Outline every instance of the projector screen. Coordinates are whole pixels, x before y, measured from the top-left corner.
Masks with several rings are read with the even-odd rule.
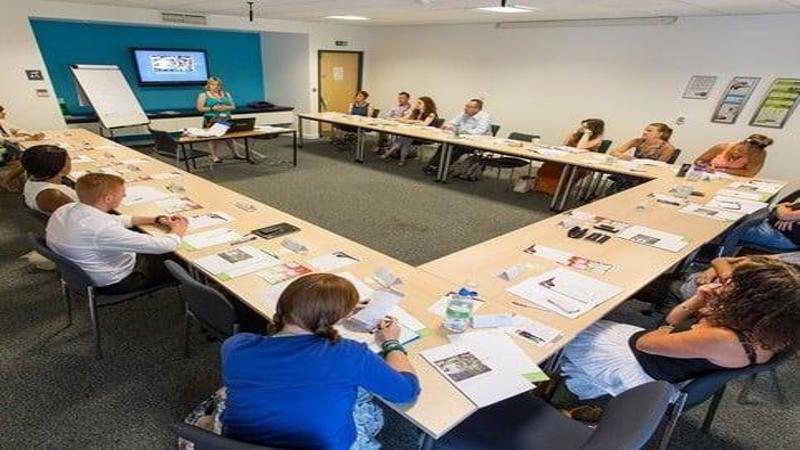
[[[138,76],[139,84],[143,86],[152,85],[181,85],[204,84],[208,77],[208,68],[205,50],[152,49],[141,49],[137,48],[132,50]]]

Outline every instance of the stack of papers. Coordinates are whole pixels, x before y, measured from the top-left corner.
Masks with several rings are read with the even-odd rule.
[[[167,214],[174,214],[187,211],[202,209],[204,207],[187,197],[171,197],[157,201],[157,204],[160,209]]]
[[[577,273],[563,268],[557,268],[536,277],[529,278],[521,283],[505,289],[510,292],[541,308],[558,313],[569,318],[576,318],[600,304],[622,292],[622,288]]]
[[[640,244],[646,245],[673,252],[678,252],[687,246],[689,242],[685,237],[642,226],[636,225],[623,230],[618,236],[623,239]]]
[[[170,197],[170,193],[148,186],[129,186],[126,190],[126,196],[123,202],[123,206],[131,206],[163,199]]]
[[[182,246],[186,249],[191,251],[205,248],[242,239],[242,235],[228,228],[220,228],[185,236],[182,240]]]
[[[280,263],[278,259],[253,246],[242,246],[195,260],[194,263],[220,280],[225,281],[275,265]]]
[[[730,222],[735,221],[742,217],[743,214],[699,205],[692,203],[678,210],[681,212],[708,218],[721,221]]]
[[[231,222],[235,220],[233,217],[223,212],[217,211],[192,216],[188,218],[190,230],[195,230],[206,227],[219,225]]]
[[[229,126],[219,122],[214,124],[208,129],[196,128],[186,128],[182,131],[186,136],[193,137],[220,137],[224,135],[228,130]]]
[[[769,205],[764,202],[754,200],[750,200],[738,197],[731,197],[718,194],[706,204],[706,207],[735,212],[744,215],[752,213],[768,207]]]
[[[291,131],[291,130],[287,128],[279,127],[268,125],[258,125],[254,128],[258,131],[265,132],[286,132]]]
[[[451,337],[452,343],[426,350],[420,353],[432,366],[477,406],[484,407],[530,390],[534,388],[533,382],[547,379],[546,375],[533,362],[513,341],[510,337],[503,333],[490,331],[469,333]]]
[[[781,190],[781,184],[764,180],[753,179],[745,182],[735,182],[730,184],[729,187],[736,190],[757,193],[767,195],[767,199]]]
[[[600,274],[606,274],[613,266],[609,264],[572,254],[568,252],[553,248],[537,244],[533,244],[525,250],[525,252],[557,263],[568,267]]]

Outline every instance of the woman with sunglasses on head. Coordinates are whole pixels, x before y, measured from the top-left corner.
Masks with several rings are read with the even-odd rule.
[[[203,91],[198,94],[196,102],[196,109],[203,113],[203,128],[207,128],[218,122],[226,121],[231,119],[232,112],[236,107],[233,99],[230,93],[224,89],[222,79],[218,77],[210,77],[207,81]],[[246,157],[240,153],[236,143],[230,139],[226,139],[224,142],[234,155],[234,159],[244,160]],[[209,142],[212,162],[221,164],[222,160],[218,154],[218,141],[214,140]]]
[[[766,148],[772,144],[773,140],[765,135],[753,134],[743,141],[719,144],[712,147],[695,160],[695,164],[705,165],[713,170],[739,176],[750,177],[756,176],[765,163],[766,155]]]
[[[737,369],[765,363],[777,356],[800,349],[800,267],[773,258],[752,257],[749,261],[736,265],[727,282],[703,285],[694,295],[672,309],[666,318],[666,324],[655,330],[647,330],[631,325],[602,320],[587,329],[565,348],[562,370],[568,389],[581,399],[591,399],[606,395],[615,396],[636,386],[655,380],[680,383],[712,372]]]

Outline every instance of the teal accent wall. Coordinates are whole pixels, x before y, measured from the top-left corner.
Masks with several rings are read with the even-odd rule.
[[[91,112],[91,107],[80,107],[74,81],[69,67],[73,64],[95,64],[116,65],[121,68],[136,96],[146,111],[155,111],[194,108],[197,93],[203,90],[201,86],[148,87],[139,86],[133,59],[130,49],[136,47],[151,48],[206,49],[210,75],[221,77],[238,106],[243,106],[249,102],[267,99],[264,91],[260,36],[256,33],[216,31],[198,29],[119,25],[42,20],[31,20],[31,25],[58,98],[63,98],[70,114],[81,114]]]

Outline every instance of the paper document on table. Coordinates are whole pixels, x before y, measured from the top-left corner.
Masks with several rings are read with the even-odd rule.
[[[670,165],[670,164],[660,160],[656,160],[643,158],[638,158],[633,160],[636,164],[640,165],[660,167],[666,167]]]
[[[451,343],[465,345],[473,349],[481,349],[486,352],[494,349],[498,353],[492,355],[491,363],[495,366],[522,376],[530,382],[540,382],[550,379],[511,338],[503,330],[481,330],[458,334],[451,334],[447,336]]]
[[[744,214],[720,209],[711,208],[692,203],[680,209],[680,212],[699,216],[721,221],[735,221],[744,216]]]
[[[374,293],[374,289],[372,288],[359,278],[355,275],[349,272],[341,272],[336,274],[341,277],[346,279],[352,283],[358,292],[360,301],[365,301]]]
[[[74,164],[78,164],[92,162],[95,160],[86,155],[82,154],[78,154],[78,155],[71,156],[71,163]]]
[[[654,247],[673,252],[678,252],[687,246],[689,242],[686,237],[681,236],[637,225],[620,232],[619,237],[636,243]]]
[[[428,335],[430,332],[426,325],[408,312],[400,306],[398,305],[391,310],[388,315],[396,319],[403,326],[421,336]]]
[[[194,263],[220,280],[225,281],[260,270],[279,263],[279,260],[259,249],[252,246],[241,246],[195,260]]]
[[[503,331],[511,335],[516,336],[526,341],[534,344],[540,347],[544,347],[556,342],[563,337],[563,333],[558,329],[551,327],[533,319],[524,316],[516,315],[512,325],[502,328]]]
[[[339,332],[342,337],[364,343],[375,353],[380,353],[382,349],[378,341],[375,333],[366,331],[358,324],[346,320],[335,326],[335,329]],[[402,345],[406,346],[420,339],[420,335],[413,330],[399,322],[400,330],[400,335],[397,341]]]
[[[162,190],[147,186],[129,186],[126,190],[126,196],[122,203],[125,206],[131,206],[163,199],[169,197],[171,194]]]
[[[273,133],[271,132],[287,132],[292,131],[291,129],[282,127],[278,127],[269,125],[256,125],[255,128],[257,131]]]
[[[734,182],[729,185],[730,188],[743,191],[756,192],[773,195],[779,192],[782,188],[782,184],[763,180],[753,179],[745,182]]]
[[[367,330],[371,331],[378,327],[378,326],[400,302],[403,298],[403,294],[399,292],[385,289],[381,289],[373,292],[370,296],[367,304],[350,316],[350,320],[354,321],[362,326]]]
[[[156,173],[149,175],[150,178],[154,180],[164,180],[178,178],[182,176],[182,174],[178,172],[158,172],[160,173]]]
[[[188,218],[190,230],[194,230],[223,224],[233,222],[235,218],[223,212],[217,211],[196,215]]]
[[[311,269],[297,262],[292,261],[281,264],[278,264],[271,266],[264,271],[257,274],[264,280],[273,285],[279,284],[287,280],[291,280],[298,277],[312,272]]]
[[[601,303],[608,300],[621,292],[622,288],[577,273],[563,268],[557,268],[535,277],[529,278],[521,283],[506,289],[508,291],[534,304],[570,318],[575,318],[590,310]]]
[[[212,230],[197,233],[186,236],[182,239],[182,246],[186,249],[191,251],[205,248],[242,239],[242,235],[228,228],[220,228]]]
[[[734,197],[730,197],[722,195],[715,195],[705,206],[713,208],[746,214],[752,214],[752,213],[768,207],[769,205],[765,202],[750,200]]]
[[[315,267],[319,272],[328,272],[354,264],[359,260],[343,252],[334,252],[329,254],[323,255],[308,261],[308,263]]]
[[[166,214],[174,214],[187,211],[202,209],[203,207],[188,197],[179,197],[170,197],[156,202],[159,208]]]
[[[218,122],[212,125],[211,127],[206,129],[189,127],[183,130],[184,134],[190,137],[199,137],[203,138],[208,137],[220,137],[224,135],[228,130],[231,126]]]
[[[762,202],[766,202],[771,196],[771,194],[754,191],[745,191],[730,189],[721,189],[716,192],[716,195],[748,200]]]
[[[560,250],[537,244],[533,244],[525,250],[525,252],[536,256],[556,262],[559,264],[581,270],[602,274],[607,273],[613,266],[609,264],[576,255]]]
[[[481,345],[481,341],[467,338],[459,342],[437,347],[420,352],[421,356],[425,359],[442,375],[474,403],[477,407],[484,407],[533,389],[534,385],[530,382],[518,371],[508,367],[507,362],[502,359],[505,353],[513,354],[514,342],[509,339],[498,348],[485,345]],[[497,345],[498,340],[493,339],[490,344]]]

